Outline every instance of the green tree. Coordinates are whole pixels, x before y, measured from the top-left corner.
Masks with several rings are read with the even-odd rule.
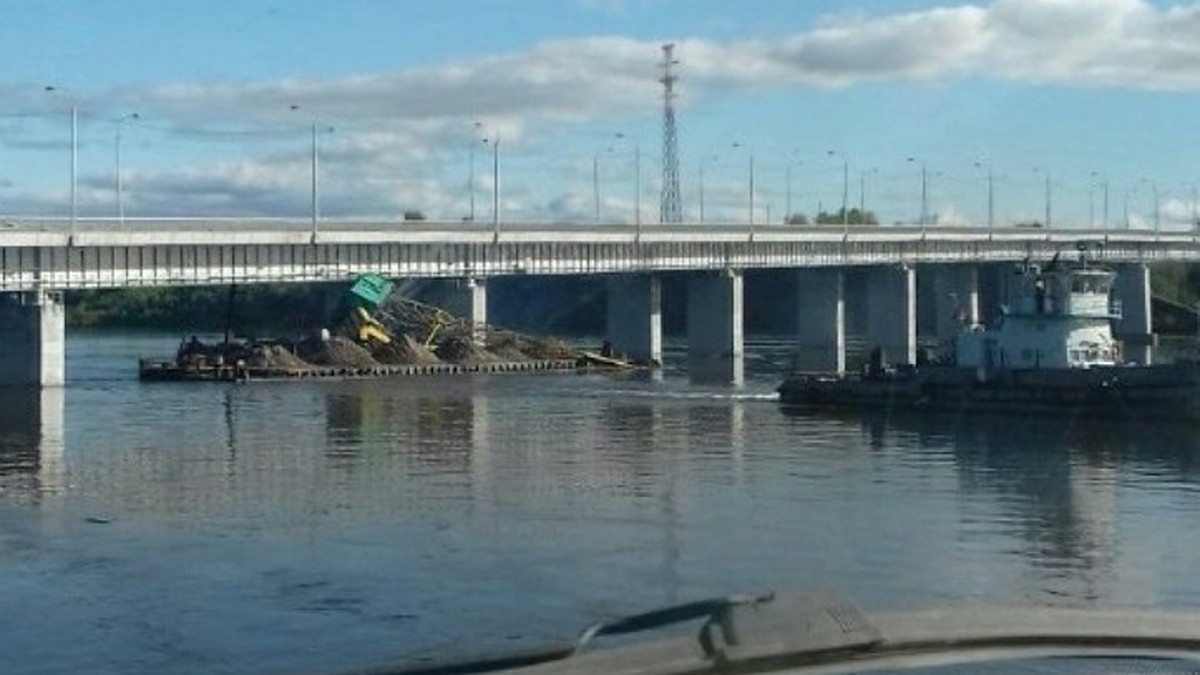
[[[828,212],[822,211],[816,215],[815,223],[819,224],[840,225],[844,223],[852,225],[872,225],[879,224],[876,215],[870,211],[862,211],[857,208],[852,208],[847,212],[840,208],[835,212]]]

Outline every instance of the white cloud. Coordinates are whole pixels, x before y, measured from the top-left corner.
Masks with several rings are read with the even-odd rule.
[[[82,100],[93,119],[111,116],[103,111],[138,109],[150,123],[185,128],[237,128],[269,133],[292,124],[297,132],[314,119],[338,128],[324,143],[323,160],[342,183],[330,181],[328,204],[357,212],[389,213],[419,202],[430,213],[456,218],[463,210],[463,189],[439,185],[439,169],[461,158],[473,134],[499,135],[511,149],[557,125],[600,119],[613,121],[652,114],[661,103],[657,67],[661,43],[611,35],[541,42],[523,51],[338,79],[298,79],[258,83],[185,83],[118,90]],[[749,88],[842,87],[879,79],[930,82],[962,78],[987,78],[1045,85],[1173,90],[1200,90],[1200,4],[1159,7],[1145,0],[998,0],[988,5],[966,4],[889,15],[845,14],[829,16],[810,29],[780,38],[725,41],[695,38],[677,39],[684,106],[718,90]],[[301,201],[306,161],[299,149],[290,155],[173,169],[156,176],[130,174],[131,195],[148,206],[187,210],[185,197],[207,205],[271,210]],[[539,201],[531,188],[518,201],[519,185],[510,185],[515,215],[587,214],[587,199],[562,186],[543,187]],[[596,11],[627,11],[637,0],[579,0]],[[29,99],[31,107],[61,105],[42,96]],[[486,132],[472,130],[474,120],[484,120]]]
[[[718,41],[694,38],[678,40],[682,87],[698,91],[713,86],[746,87],[844,86],[887,78],[926,81],[958,77],[987,77],[1031,83],[1182,90],[1200,88],[1200,5],[1158,8],[1144,0],[998,0],[989,6],[965,5],[890,15],[853,15],[831,18],[809,30],[774,40]],[[541,42],[526,50],[386,73],[366,74],[334,80],[290,80],[262,84],[188,83],[113,92],[114,101],[190,121],[230,118],[277,125],[291,105],[300,105],[299,118],[382,121],[541,117],[568,120],[646,113],[659,105],[660,88],[656,80],[660,41],[641,41],[625,37],[603,36]]]
[[[1172,198],[1165,201],[1160,208],[1161,220],[1174,225],[1191,226],[1195,224],[1195,220],[1200,210],[1200,205],[1190,199]]]

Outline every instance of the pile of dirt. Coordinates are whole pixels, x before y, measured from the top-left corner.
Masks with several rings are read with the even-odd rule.
[[[310,354],[306,354],[304,358],[312,364],[341,367],[362,368],[376,367],[380,365],[368,350],[348,339],[338,336],[333,336],[328,341],[321,343],[317,349]]]
[[[520,345],[521,351],[530,358],[541,360],[554,360],[575,358],[577,351],[561,340],[554,338],[531,338],[523,341]]]
[[[515,337],[506,335],[504,336],[494,336],[489,339],[487,350],[494,355],[500,360],[506,362],[518,362],[530,360],[525,353],[521,351]]]
[[[377,346],[373,351],[374,358],[384,363],[398,365],[428,365],[442,363],[441,359],[428,348],[408,335],[402,335],[394,339],[390,344]]]
[[[474,344],[469,338],[458,336],[451,336],[440,342],[437,351],[438,356],[445,361],[457,363],[486,363],[499,362],[501,359],[484,349]]]
[[[291,370],[309,368],[310,364],[303,360],[281,345],[270,345],[259,348],[259,350],[268,367],[278,369],[287,369]]]

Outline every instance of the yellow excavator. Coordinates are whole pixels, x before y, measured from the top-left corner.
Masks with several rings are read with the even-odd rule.
[[[362,306],[354,308],[355,336],[357,341],[362,344],[367,345],[373,342],[386,345],[392,343],[394,338],[384,325],[371,316]]]

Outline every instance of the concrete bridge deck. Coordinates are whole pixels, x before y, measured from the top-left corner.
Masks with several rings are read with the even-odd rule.
[[[406,278],[454,277],[481,278],[503,275],[601,274],[932,263],[975,263],[1046,259],[1057,253],[1072,256],[1077,245],[1087,245],[1098,260],[1116,262],[1200,261],[1200,237],[1193,233],[1114,230],[961,228],[896,226],[804,226],[725,224],[619,225],[437,223],[394,221],[322,221],[314,233],[311,221],[300,219],[176,219],[78,220],[73,228],[65,220],[0,219],[0,292],[97,288],[341,280],[366,271]]]

